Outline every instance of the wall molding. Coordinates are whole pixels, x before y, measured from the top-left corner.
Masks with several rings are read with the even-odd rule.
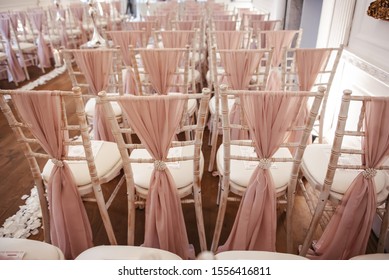
[[[389,73],[364,60],[352,53],[346,50],[344,50],[342,54],[342,59],[365,72],[382,82],[388,86],[389,86]]]

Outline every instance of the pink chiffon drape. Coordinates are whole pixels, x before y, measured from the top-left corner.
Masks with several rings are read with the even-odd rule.
[[[168,168],[164,169],[154,168],[150,181],[150,185],[146,201],[145,234],[144,242],[143,246],[163,249],[174,253],[185,259],[194,259],[194,252],[192,246],[189,245],[180,199],[177,192],[176,185]],[[160,96],[156,95],[139,97],[131,96],[120,101],[123,112],[127,117],[129,124],[133,128],[148,151],[155,161],[162,161],[166,160],[168,153],[170,144],[174,137],[183,112],[186,99],[181,96]]]
[[[8,75],[8,80],[11,81],[20,82],[25,80],[26,78],[24,71],[18,60],[15,52],[12,47],[11,40],[10,24],[12,24],[10,19],[6,18],[0,18],[0,30],[1,34],[5,41],[5,53],[6,53],[9,66],[9,70],[11,73],[11,75]]]
[[[371,230],[376,208],[376,191],[374,177],[369,178],[361,172],[354,180],[349,187],[318,242],[313,246],[315,250],[311,250],[307,256],[311,259],[348,259],[357,255],[365,254]],[[363,143],[364,154],[362,154],[362,159],[367,169],[374,169],[380,167],[389,155],[389,127],[385,123],[389,116],[389,100],[366,101],[366,115],[364,124],[366,136]]]
[[[130,94],[139,95],[139,92],[136,86],[135,75],[131,61],[129,48],[130,46],[137,47],[145,47],[143,43],[143,31],[136,32],[134,31],[117,31],[109,33],[115,46],[119,46],[122,56],[124,62],[127,67],[124,77],[124,81],[123,86],[124,92]]]
[[[243,44],[244,36],[245,32],[233,31],[226,31],[224,32],[216,32],[215,35],[216,44],[218,49],[237,49],[242,48]]]
[[[60,32],[61,45],[65,48],[69,47],[68,46],[68,39],[66,23],[66,10],[62,9],[57,9],[57,14],[56,19],[60,24],[61,29]]]
[[[218,248],[218,252],[233,250],[251,250],[276,251],[276,227],[277,223],[276,212],[276,193],[273,179],[268,167],[262,169],[259,164],[254,171],[249,181],[246,191],[243,196],[231,231],[226,243]],[[286,133],[298,111],[297,105],[301,97],[280,92],[279,93],[253,94],[248,93],[241,96],[241,101],[244,105],[244,111],[252,137],[255,142],[255,149],[260,159],[270,159],[283,141]]]
[[[151,48],[146,50],[141,50],[140,52],[145,69],[148,74],[148,79],[156,93],[163,95],[167,95],[169,90],[170,85],[176,77],[175,73],[179,66],[184,54],[184,51],[178,50],[157,51],[153,51]]]
[[[112,68],[113,59],[113,55],[111,51],[97,50],[78,50],[73,53],[77,64],[84,75],[92,93],[96,96],[101,91],[106,90],[109,84],[110,72]],[[114,142],[114,137],[106,122],[102,112],[103,108],[102,104],[96,102],[95,109],[95,114],[93,122],[94,134],[94,140],[102,140]]]
[[[295,56],[296,69],[298,80],[299,90],[304,91],[308,91],[312,90],[312,88],[317,78],[319,72],[323,70],[323,68],[331,53],[331,50],[327,49],[296,49]],[[308,116],[308,108],[304,105],[306,105],[306,97],[302,103],[300,109],[295,125],[300,126],[304,125]],[[290,136],[290,141],[297,141],[300,139],[303,132],[301,131],[293,131]]]
[[[165,48],[185,48],[186,46],[190,46],[193,39],[194,34],[190,32],[180,31],[182,32],[170,31],[160,33],[164,49]]]
[[[44,13],[40,11],[32,11],[34,12],[29,12],[29,16],[31,20],[38,32],[37,44],[38,52],[38,56],[40,64],[44,67],[47,68],[51,67],[50,56],[50,50],[48,45],[45,41],[43,33]]]
[[[263,56],[264,55],[256,52],[244,51],[240,51],[236,52],[221,52],[221,63],[225,70],[227,74],[227,78],[228,84],[231,89],[238,90],[244,90],[249,88],[249,84]],[[230,116],[230,123],[240,123],[240,108],[239,99],[236,99],[231,109]],[[244,139],[248,139],[248,133],[242,130],[232,129],[231,132],[231,140]]]
[[[284,52],[284,48],[290,47],[296,34],[299,31],[291,30],[280,30],[278,31],[267,31],[262,34],[257,34],[257,36],[265,36],[265,44],[266,48],[273,48],[273,53],[271,65],[272,67],[270,71],[267,83],[266,89],[276,91],[281,89],[282,82],[281,81],[281,75],[279,67],[282,61],[282,57]]]
[[[237,22],[233,20],[229,21],[221,20],[216,20],[213,22],[214,26],[214,30],[219,31],[233,31],[237,30],[236,25]]]
[[[83,23],[84,9],[82,5],[78,4],[71,4],[70,7],[71,12],[76,21],[78,26],[81,31],[81,41],[82,43],[86,43],[87,41],[87,33],[85,29],[83,27]]]
[[[73,175],[66,161],[61,161],[62,157],[66,155],[67,151],[63,143],[67,136],[62,129],[62,125],[61,114],[62,114],[60,96],[54,98],[49,91],[38,94],[24,93],[20,95],[14,95],[13,98],[23,119],[28,121],[31,124],[30,129],[48,154],[59,162],[53,167],[47,187],[47,191],[50,215],[50,232],[52,243],[60,248],[67,259],[73,259],[83,251],[93,246],[92,239],[92,232],[85,208],[78,192]]]

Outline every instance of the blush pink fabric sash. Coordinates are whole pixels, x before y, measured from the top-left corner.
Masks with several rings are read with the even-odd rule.
[[[108,89],[110,69],[112,69],[113,57],[112,52],[108,50],[78,50],[73,52],[77,64],[84,75],[91,90],[94,95],[97,95],[99,92]],[[102,104],[96,102],[94,121],[93,125],[94,131],[94,139],[115,142],[114,137],[106,122],[102,112],[103,108]]]
[[[86,43],[87,41],[87,37],[86,35],[87,33],[83,27],[83,23],[84,9],[82,5],[72,3],[74,4],[70,4],[70,9],[73,16],[76,20],[78,26],[81,31],[81,39],[82,43]]]
[[[325,63],[328,59],[331,52],[330,50],[317,48],[318,49],[296,49],[296,56],[295,60],[296,66],[296,70],[298,77],[299,86],[299,90],[304,91],[311,91],[319,72],[322,71]],[[301,126],[305,124],[308,114],[308,110],[306,106],[306,97],[300,107],[300,111],[296,120],[295,126]],[[303,131],[293,131],[290,135],[290,141],[300,141]],[[291,149],[292,151],[295,149]]]
[[[67,259],[73,259],[83,251],[93,246],[92,239],[92,231],[90,225],[84,206],[77,189],[73,175],[66,161],[60,161],[67,152],[63,143],[67,136],[62,129],[61,112],[61,102],[59,96],[55,97],[50,94],[52,93],[48,91],[40,94],[30,93],[25,93],[13,96],[14,100],[23,119],[28,121],[31,125],[30,129],[33,134],[39,141],[42,145],[45,151],[57,161],[52,170],[49,181],[47,185],[47,189],[50,217],[50,232],[52,243],[60,248]]]
[[[376,195],[374,177],[364,176],[362,171],[354,180],[346,192],[340,204],[337,208],[321,237],[307,256],[311,259],[349,259],[357,255],[365,254],[371,230],[376,208]],[[389,154],[389,126],[385,123],[389,116],[389,100],[375,100],[373,101],[366,101],[366,107],[365,128],[366,136],[363,145],[364,154],[362,154],[362,159],[367,169],[374,169],[380,167]]]
[[[226,52],[228,53],[221,52],[221,62],[227,74],[228,83],[231,88],[235,90],[239,90],[248,89],[250,81],[258,66],[261,60],[263,55],[256,52],[244,51],[239,51],[237,52]],[[239,98],[234,103],[230,113],[230,123],[240,123],[240,111]],[[244,139],[248,139],[248,133],[242,130],[232,129],[231,132],[231,140]]]
[[[149,73],[148,77],[151,84],[156,93],[163,95],[167,95],[169,90],[169,85],[171,85],[173,81],[176,77],[174,74],[178,68],[184,53],[184,51],[175,50],[163,51],[163,52],[151,49],[144,49],[140,51],[145,70]]]
[[[144,47],[144,41],[143,37],[145,33],[142,31],[137,30],[133,31],[117,31],[109,33],[115,46],[119,46],[122,56],[124,62],[127,67],[124,79],[123,88],[124,86],[124,92],[130,94],[139,95],[139,92],[136,86],[135,75],[131,61],[129,48],[130,46],[137,47]]]
[[[148,151],[155,161],[155,167],[151,176],[148,195],[146,200],[145,235],[143,246],[163,249],[174,253],[185,259],[194,258],[194,252],[188,241],[181,203],[174,180],[168,168],[163,168],[163,162],[167,157],[170,144],[174,137],[182,115],[187,99],[182,96],[164,96],[156,95],[139,97],[133,96],[128,96],[120,102],[123,112],[127,117],[129,124],[133,128]]]
[[[282,61],[283,51],[284,47],[290,47],[296,34],[299,31],[293,30],[280,30],[278,31],[267,31],[262,34],[258,34],[259,37],[264,34],[265,38],[265,42],[266,48],[273,48],[273,53],[271,67],[272,65],[269,75],[266,89],[276,91],[281,89],[281,76],[280,72],[279,67]]]
[[[0,18],[0,31],[2,36],[5,40],[5,53],[6,53],[9,66],[9,71],[13,74],[8,76],[8,80],[10,81],[14,80],[16,82],[20,82],[25,80],[26,78],[25,74],[18,60],[15,52],[12,47],[11,40],[11,35],[10,28],[11,20],[7,18]]]
[[[51,66],[50,57],[50,51],[48,45],[45,41],[43,33],[43,29],[44,15],[43,11],[35,11],[33,12],[29,12],[29,15],[31,20],[38,32],[37,44],[39,61],[42,66],[46,68],[52,67]]]
[[[242,198],[234,224],[226,243],[218,248],[218,252],[233,250],[251,250],[276,251],[276,193],[273,179],[268,167],[261,167],[260,163],[253,173],[248,186]],[[244,112],[247,117],[248,124],[250,132],[256,144],[255,149],[260,159],[270,159],[282,143],[286,133],[298,111],[297,105],[300,101],[301,97],[280,92],[276,94],[252,94],[248,93],[241,96],[241,101],[244,106]]]
[[[218,49],[230,49],[228,50],[234,49],[238,49],[242,47],[243,46],[244,32],[238,31],[226,31],[224,32],[216,32],[215,34],[216,44]]]

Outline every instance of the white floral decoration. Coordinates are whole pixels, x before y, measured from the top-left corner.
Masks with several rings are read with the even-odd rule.
[[[39,202],[39,199],[36,187],[33,187],[31,191],[30,195],[23,195],[21,198],[25,201],[25,205],[20,206],[18,211],[12,216],[6,219],[4,223],[0,229],[0,237],[23,238],[27,238],[31,235],[35,235],[39,233],[39,228],[42,226],[41,221],[42,214]]]

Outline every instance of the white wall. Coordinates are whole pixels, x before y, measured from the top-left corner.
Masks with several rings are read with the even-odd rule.
[[[348,46],[349,51],[357,55],[363,59],[384,70],[389,73],[389,21],[378,20],[372,17],[368,16],[366,12],[371,1],[369,0],[361,0],[356,3],[355,13]]]
[[[260,10],[265,10],[270,12],[270,19],[284,19],[285,14],[285,10],[286,0],[277,0],[279,1],[271,0],[253,0],[253,6]]]

